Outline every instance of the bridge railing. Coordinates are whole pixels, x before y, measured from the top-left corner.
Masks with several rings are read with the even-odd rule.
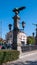
[[[35,50],[37,50],[37,45],[27,45],[25,46],[21,46],[22,53],[23,52]]]

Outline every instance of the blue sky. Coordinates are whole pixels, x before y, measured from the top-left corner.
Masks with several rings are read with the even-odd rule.
[[[1,24],[0,27],[2,26],[2,30],[3,31],[0,30],[2,32],[2,36],[4,39],[6,34],[9,30],[8,29],[8,25],[9,23],[13,24],[13,20],[12,17],[14,16],[14,12],[12,12],[13,8],[24,6],[27,6],[25,7],[27,8],[19,13],[20,18],[20,22],[25,21],[26,25],[25,26],[24,32],[28,35],[26,36],[32,35],[33,32],[35,32],[35,26],[32,25],[32,23],[37,23],[37,0],[0,0],[0,23],[2,20],[2,25]]]

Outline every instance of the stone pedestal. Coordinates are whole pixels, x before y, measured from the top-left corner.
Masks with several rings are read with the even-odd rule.
[[[21,44],[20,46],[18,43],[17,47],[17,51],[19,51],[20,52],[19,57],[20,58],[22,54]]]

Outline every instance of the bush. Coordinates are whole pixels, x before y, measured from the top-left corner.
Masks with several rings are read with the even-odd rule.
[[[15,60],[19,58],[19,51],[13,50],[0,50],[0,65],[3,63],[10,61],[11,61]]]

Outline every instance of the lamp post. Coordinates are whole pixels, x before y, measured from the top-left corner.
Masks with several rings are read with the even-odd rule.
[[[37,45],[37,24],[32,24],[36,26],[36,32],[35,41],[35,45]]]
[[[18,33],[20,29],[19,28],[19,23],[20,17],[18,15],[20,11],[26,8],[27,7],[23,7],[19,8],[14,8],[13,13],[14,11],[15,15],[13,18],[14,22],[13,33],[13,39],[12,48],[15,50],[17,50],[17,42],[18,44],[17,37]],[[24,30],[24,22],[22,22],[22,26]]]
[[[36,40],[35,44],[37,45],[37,23],[36,26],[36,35],[35,40]]]

